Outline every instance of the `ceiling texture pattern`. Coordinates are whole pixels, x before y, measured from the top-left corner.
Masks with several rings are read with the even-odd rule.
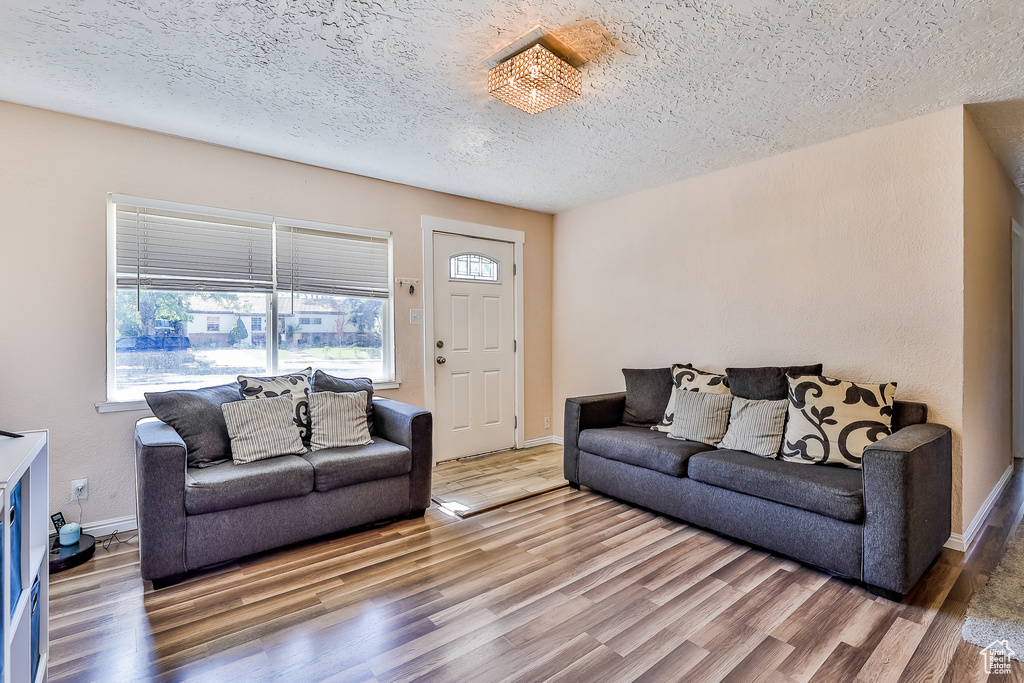
[[[4,0],[0,5],[0,99],[153,130],[401,183],[543,211],[554,212],[769,156],[966,102],[1020,187],[1024,183],[1024,3],[1019,0],[664,0],[660,1],[558,0]],[[494,55],[540,25],[594,58],[583,66],[583,97],[532,117],[487,95],[486,73]]]

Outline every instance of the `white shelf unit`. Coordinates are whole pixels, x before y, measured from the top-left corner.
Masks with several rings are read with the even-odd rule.
[[[3,641],[2,648],[3,666],[2,683],[44,683],[47,679],[48,643],[48,574],[49,570],[48,459],[48,430],[25,432],[23,438],[0,437],[0,486],[3,490],[2,539],[2,611]],[[16,595],[12,595],[12,494],[19,481],[21,485],[21,520],[20,543],[21,591]],[[35,681],[32,681],[31,642],[32,587],[37,577],[39,581],[38,609],[39,619],[39,660]]]

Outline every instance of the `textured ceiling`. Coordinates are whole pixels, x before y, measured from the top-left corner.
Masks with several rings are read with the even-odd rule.
[[[0,99],[130,125],[436,190],[552,212],[756,159],[962,103],[996,103],[971,109],[1019,184],[1024,183],[1024,8],[1022,0],[670,0],[634,2],[607,0],[83,0],[1,0],[0,5]],[[570,39],[591,31],[582,48],[598,55],[582,67],[585,92],[580,99],[532,117],[486,95],[486,60],[540,24]]]

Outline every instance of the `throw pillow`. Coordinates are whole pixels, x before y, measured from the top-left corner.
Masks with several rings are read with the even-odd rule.
[[[186,444],[187,465],[191,467],[205,467],[223,462],[231,458],[230,438],[221,408],[222,404],[241,400],[238,384],[228,384],[191,390],[178,390],[145,393],[145,398],[155,417],[173,427]]]
[[[323,391],[313,393],[310,397],[309,405],[312,428],[310,447],[313,451],[330,448],[364,445],[372,442],[366,419],[366,391],[338,393]]]
[[[655,369],[621,369],[625,379],[626,392],[625,403],[622,419],[623,425],[647,427],[657,424],[666,412],[671,395],[673,383],[670,367]]]
[[[861,457],[865,447],[890,434],[896,383],[871,384],[850,382],[822,376],[790,376],[789,383],[788,421],[780,457],[787,461],[812,464],[823,463],[835,463],[854,468],[861,468]]]
[[[731,393],[735,396],[752,400],[786,400],[788,396],[788,386],[787,375],[813,375],[818,376],[822,374],[822,364],[804,366],[737,368],[726,368],[728,383]]]
[[[318,369],[312,378],[312,392],[326,391],[338,393],[355,392],[366,392],[367,394],[365,410],[368,430],[372,433],[373,427],[373,384],[370,378],[340,378],[329,375]]]
[[[777,400],[749,400],[735,395],[731,408],[728,428],[719,446],[721,448],[742,451],[765,457],[774,457],[779,451],[782,441],[788,404],[787,399]]]
[[[696,441],[717,447],[727,432],[733,395],[726,393],[709,393],[698,391],[681,391],[676,393],[673,408],[674,416],[668,438]]]
[[[670,432],[673,420],[674,406],[677,397],[680,392],[696,392],[718,394],[729,394],[730,390],[725,381],[725,375],[712,373],[697,369],[688,364],[684,365],[675,364],[670,368],[673,384],[670,399],[660,423],[651,428],[663,432]]]
[[[283,455],[307,453],[298,428],[294,422],[294,403],[291,395],[284,395],[255,401],[240,401],[223,404],[222,410],[231,441],[232,458],[235,464],[242,464]]]
[[[310,432],[310,425],[308,403],[308,399],[311,392],[311,384],[312,368],[310,367],[297,373],[270,377],[238,376],[240,394],[243,399],[260,399],[277,397],[287,395],[292,398],[294,406],[293,417],[294,423],[299,430],[303,442],[308,443]]]

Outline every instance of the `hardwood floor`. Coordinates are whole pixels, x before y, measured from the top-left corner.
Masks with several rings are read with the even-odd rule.
[[[567,486],[568,482],[563,477],[562,446],[547,445],[528,449],[512,450],[440,463],[433,469],[432,498],[439,506],[463,518],[546,492]]]
[[[174,587],[154,592],[140,578],[135,544],[101,550],[84,566],[51,577],[51,681],[458,681],[985,681],[979,649],[962,641],[959,632],[966,606],[1001,557],[1007,536],[1021,519],[1024,481],[1019,467],[970,556],[946,550],[903,604],[892,603],[825,574],[586,490],[562,489],[463,520],[430,509],[425,517],[295,546],[203,572]],[[1024,668],[1015,662],[1011,678],[1024,681]]]

